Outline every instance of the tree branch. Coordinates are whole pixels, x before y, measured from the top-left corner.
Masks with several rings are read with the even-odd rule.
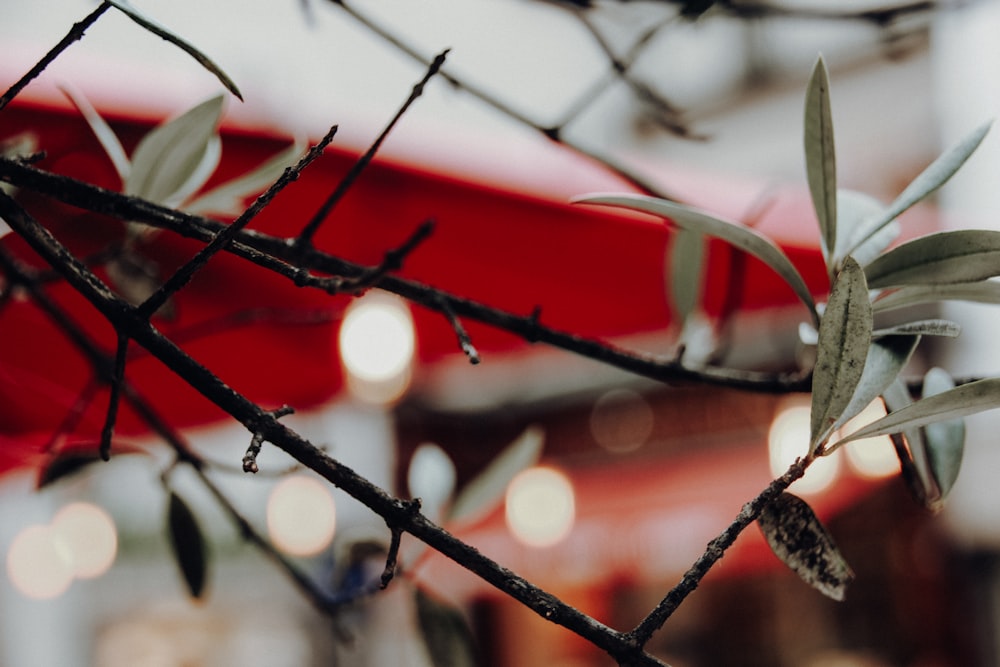
[[[773,373],[717,367],[689,368],[674,359],[664,359],[623,349],[604,342],[579,336],[542,325],[534,315],[520,315],[508,312],[419,283],[392,275],[385,275],[375,286],[445,315],[445,305],[457,316],[478,321],[514,334],[530,342],[541,342],[657,381],[677,383],[700,383],[770,393],[808,392],[810,378],[807,373]],[[0,158],[0,180],[34,190],[81,208],[171,230],[185,237],[208,241],[223,227],[222,223],[172,210],[137,198],[123,195],[72,179],[48,173],[12,160]],[[227,250],[301,284],[304,269],[348,278],[360,276],[370,269],[311,248],[301,252],[289,244],[288,240],[244,229]]]

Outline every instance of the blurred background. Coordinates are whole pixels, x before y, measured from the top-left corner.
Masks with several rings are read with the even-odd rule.
[[[349,3],[243,0],[135,2],[134,6],[205,52],[239,84],[246,102],[227,101],[223,154],[259,156],[295,136],[319,137],[336,122],[338,157],[317,171],[320,190],[374,139],[427,69],[383,37],[390,34],[426,60],[449,47],[445,70],[460,86],[435,78],[389,137],[373,170],[324,241],[373,259],[446,200],[440,253],[411,268],[414,277],[527,315],[539,304],[546,323],[658,354],[672,354],[680,333],[665,292],[664,235],[627,217],[603,218],[565,204],[574,195],[635,187],[606,166],[615,165],[670,195],[774,232],[799,265],[820,262],[802,157],[802,107],[808,74],[820,52],[830,69],[840,185],[889,201],[940,152],[1000,110],[1000,2],[733,2],[692,19],[670,2],[553,2],[518,0],[385,0]],[[308,342],[325,350],[269,373],[294,386],[296,374],[323,376],[284,421],[384,488],[421,497],[430,513],[512,443],[537,438],[542,462],[455,532],[497,560],[613,627],[630,628],[648,612],[747,501],[794,460],[808,425],[808,397],[747,394],[721,388],[660,386],[561,352],[468,327],[484,361],[470,366],[444,319],[375,292],[355,301]],[[124,457],[36,492],[38,461],[8,466],[0,485],[0,543],[7,567],[0,583],[0,664],[11,667],[43,665],[428,665],[410,587],[418,586],[462,610],[486,665],[608,666],[610,658],[435,556],[416,553],[395,593],[356,606],[335,620],[317,613],[267,560],[245,543],[193,474],[171,473],[171,487],[193,507],[211,545],[211,594],[201,603],[189,602],[171,557],[162,519],[167,503],[155,441],[137,430],[128,441],[154,455]],[[944,511],[934,516],[910,500],[888,441],[847,450],[793,486],[823,517],[857,576],[844,603],[824,599],[783,568],[752,528],[654,639],[649,650],[676,667],[738,665],[832,667],[1000,665],[1000,499],[994,414],[969,418],[964,469]],[[73,112],[56,86],[70,82],[127,135],[219,93],[219,83],[183,53],[111,11],[32,84],[0,124],[1,139],[23,126],[67,127]],[[336,588],[353,542],[387,532],[362,506],[297,470],[274,448],[264,448],[257,478],[215,469],[212,478],[243,514],[324,587]],[[786,294],[729,300],[730,291],[771,286],[760,267],[733,268],[732,259],[706,282],[708,357],[719,354],[736,366],[782,368],[795,364],[801,311]],[[12,83],[96,5],[84,0],[6,0],[0,7],[3,81]],[[915,227],[997,227],[1000,140],[993,134],[945,189],[910,215]],[[957,376],[995,375],[997,316],[988,306],[949,306],[940,314],[966,326],[961,338],[920,348],[914,373],[939,364]],[[250,439],[244,429],[199,416],[184,431],[198,452],[238,467]],[[39,424],[8,413],[4,441],[28,440]],[[312,350],[295,333],[247,342]],[[45,356],[41,342],[21,341],[10,357]],[[69,145],[101,153],[84,128]],[[224,362],[253,375],[251,353]],[[21,391],[11,370],[4,397]],[[722,327],[720,312],[739,326]]]

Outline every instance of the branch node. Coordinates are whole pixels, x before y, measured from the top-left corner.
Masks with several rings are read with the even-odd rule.
[[[473,366],[479,364],[481,360],[478,351],[472,343],[471,339],[461,322],[452,309],[450,304],[443,294],[438,293],[436,297],[437,302],[456,334],[460,348],[466,355]]]
[[[245,473],[255,474],[260,471],[257,462],[257,458],[261,451],[265,437],[261,431],[255,431],[252,436],[251,442],[242,461],[242,468]],[[277,419],[294,413],[294,409],[288,405],[284,405],[279,408],[267,413],[272,419]]]

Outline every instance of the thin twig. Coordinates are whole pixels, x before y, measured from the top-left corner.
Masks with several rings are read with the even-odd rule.
[[[302,271],[295,279],[296,286],[318,288],[330,294],[348,293],[355,294],[378,284],[392,272],[400,270],[406,258],[422,243],[430,236],[434,228],[434,221],[428,220],[421,224],[402,245],[386,252],[382,261],[377,265],[365,268],[358,275],[350,277],[339,276],[327,277],[318,277]]]
[[[197,255],[179,269],[139,307],[139,312],[146,317],[151,316],[173,295],[189,282],[197,271],[204,267],[210,258],[226,247],[285,187],[297,180],[302,171],[320,156],[333,139],[339,126],[334,125],[320,141],[316,144],[293,166],[286,168],[280,177],[245,210],[238,218],[218,232],[209,244],[200,250]]]
[[[776,479],[751,501],[747,502],[732,523],[719,535],[708,544],[705,551],[683,576],[681,580],[643,621],[627,635],[636,642],[637,646],[644,647],[656,631],[662,626],[689,594],[695,590],[702,579],[735,541],[742,531],[757,519],[763,510],[790,485],[804,474],[811,461],[799,458],[781,477]]]
[[[309,247],[316,232],[374,157],[384,141],[398,122],[410,107],[422,94],[427,83],[439,72],[450,51],[446,49],[435,57],[428,66],[425,75],[413,88],[409,96],[380,134],[367,150],[339,183],[337,187],[299,234],[296,243],[299,247]]]
[[[119,334],[114,364],[114,370],[111,380],[109,402],[104,425],[101,432],[99,454],[104,461],[110,460],[110,454],[114,429],[116,423],[122,387],[127,359],[129,343],[129,337]]]
[[[0,98],[0,110],[4,109],[27,85],[44,71],[57,57],[71,45],[82,38],[86,30],[98,20],[111,6],[108,2],[102,2],[97,8],[83,19],[72,26],[68,33],[20,79],[11,86]]]
[[[456,89],[462,90],[505,116],[539,132],[546,137],[607,168],[638,189],[648,194],[678,201],[679,199],[638,173],[609,156],[600,154],[568,139],[561,134],[560,128],[538,123],[489,92],[451,74],[442,68],[440,76]],[[419,50],[342,0],[329,0],[374,34],[410,58],[426,66],[428,61]]]
[[[466,355],[472,365],[476,365],[480,363],[481,359],[477,350],[473,344],[470,337],[458,317],[456,316],[447,300],[439,297],[438,302],[443,313],[449,322],[455,332],[458,339],[459,346]]]

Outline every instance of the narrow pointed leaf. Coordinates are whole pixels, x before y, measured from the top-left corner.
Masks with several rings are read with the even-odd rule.
[[[286,168],[295,164],[305,149],[305,143],[297,140],[289,148],[279,153],[253,170],[239,177],[229,181],[200,195],[183,207],[185,211],[196,215],[217,214],[240,215],[246,207],[246,199],[265,190],[280,177]]]
[[[225,72],[202,52],[181,38],[143,14],[126,0],[108,0],[109,3],[127,16],[133,21],[151,33],[173,44],[191,56],[203,67],[211,73],[234,95],[242,101],[242,95],[237,86]]]
[[[924,398],[908,406],[893,412],[852,434],[837,444],[842,444],[859,439],[900,432],[907,428],[919,427],[936,422],[953,419],[993,409],[1000,408],[1000,378],[988,378],[965,384],[939,394]]]
[[[847,586],[854,577],[853,573],[828,532],[805,501],[792,494],[786,492],[777,497],[761,514],[757,522],[772,551],[805,582],[825,595],[840,602],[844,600]]]
[[[961,332],[961,326],[953,321],[938,319],[929,319],[898,324],[892,327],[877,330],[872,333],[873,337],[897,336],[897,335],[914,336],[924,335],[950,337],[958,337]]]
[[[841,189],[837,195],[837,229],[836,250],[834,254],[835,266],[839,267],[846,256],[850,253],[862,267],[872,261],[887,249],[899,237],[901,226],[898,221],[893,221],[865,241],[855,244],[854,240],[863,230],[863,223],[881,212],[883,204],[876,199],[864,193]]]
[[[991,123],[985,123],[939,157],[911,182],[909,186],[892,202],[886,210],[865,224],[865,231],[859,236],[857,243],[862,243],[912,206],[936,190],[949,180],[973,153],[988,133]]]
[[[739,223],[723,220],[701,211],[669,201],[642,195],[595,195],[575,200],[575,203],[581,203],[610,206],[644,212],[667,219],[679,227],[722,239],[735,247],[756,257],[772,268],[791,288],[809,310],[814,322],[818,323],[819,319],[812,296],[807,285],[797,270],[782,250],[771,240],[759,232]]]
[[[79,473],[88,468],[93,464],[103,461],[98,452],[96,443],[93,450],[61,453],[43,466],[40,470],[36,485],[36,489],[41,489],[61,480]]]
[[[701,302],[704,264],[706,245],[704,237],[695,231],[679,229],[673,238],[670,246],[668,268],[669,274],[668,285],[673,307],[680,322],[686,322],[691,314],[697,309]]]
[[[929,465],[940,492],[941,502],[948,495],[958,476],[962,461],[965,441],[965,424],[962,418],[927,424],[924,428],[924,433]],[[954,389],[954,382],[947,372],[939,368],[933,368],[924,376],[923,399]]]
[[[883,312],[924,303],[953,300],[987,304],[1000,304],[1000,283],[987,281],[960,283],[938,285],[916,285],[906,286],[881,294],[873,303],[873,312]]]
[[[473,634],[463,614],[458,608],[433,597],[418,586],[415,590],[415,603],[418,625],[432,665],[444,667],[474,667],[480,663],[475,646]]]
[[[833,267],[833,257],[837,242],[837,200],[836,167],[829,81],[824,61],[821,56],[816,62],[809,81],[806,98],[804,124],[804,144],[808,184],[819,224],[823,249],[828,266]]]
[[[167,203],[192,187],[192,177],[197,176],[204,182],[208,177],[218,160],[219,146],[217,132],[217,127],[222,110],[223,96],[216,96],[200,104],[178,117],[155,128],[142,139],[132,155],[132,171],[125,185],[126,194],[135,195],[157,203]]]
[[[894,382],[908,362],[920,341],[920,336],[908,335],[888,336],[872,341],[867,354],[861,378],[849,403],[839,418],[834,422],[833,429],[839,428],[856,416],[881,395]]]
[[[497,506],[504,495],[509,482],[521,471],[537,463],[540,457],[544,440],[544,432],[538,427],[529,427],[475,478],[460,491],[450,510],[449,517],[450,521],[468,523],[480,518]]]
[[[842,270],[835,280],[818,332],[817,361],[813,372],[811,414],[811,449],[822,443],[848,407],[862,376],[870,345],[872,325],[872,313],[863,271],[853,259],[848,257]]]
[[[123,184],[127,181],[131,168],[131,164],[126,152],[113,130],[91,104],[83,94],[67,86],[60,86],[61,90],[80,112],[111,161]]]
[[[191,597],[200,598],[204,591],[207,572],[207,552],[201,529],[195,517],[185,502],[176,493],[170,493],[167,522],[172,550]]]
[[[911,284],[948,284],[981,281],[1000,274],[1000,232],[989,230],[961,230],[930,234],[905,243],[880,256],[865,267],[869,285],[872,289]]]
[[[909,452],[897,448],[897,455],[900,461],[902,476],[914,498],[925,507],[933,509],[938,505],[939,493],[937,486],[933,479],[926,453],[926,445],[924,439],[924,428],[915,427],[903,427],[899,432],[905,439]],[[891,414],[914,404],[906,383],[900,377],[884,392],[883,398],[887,411]]]

